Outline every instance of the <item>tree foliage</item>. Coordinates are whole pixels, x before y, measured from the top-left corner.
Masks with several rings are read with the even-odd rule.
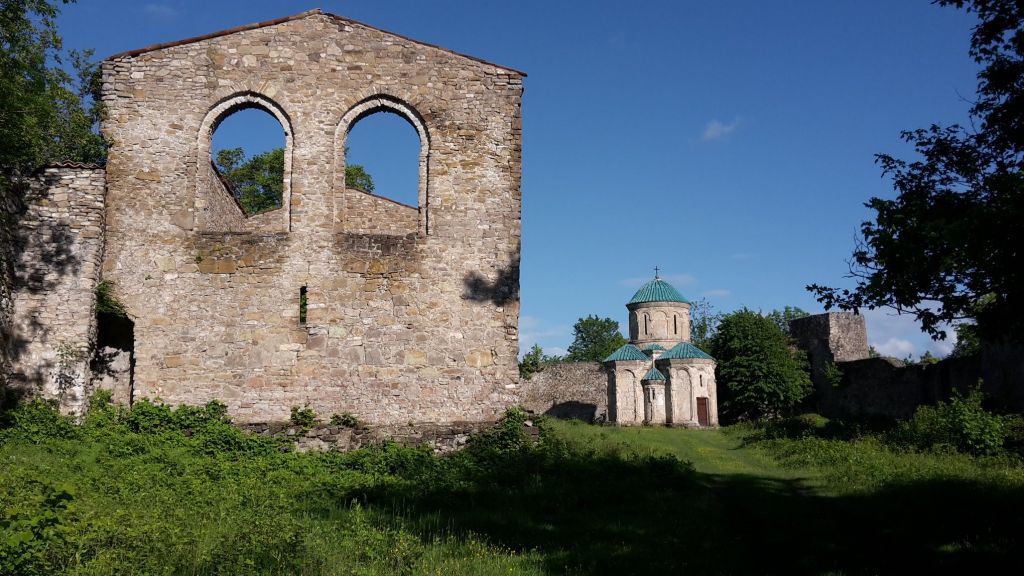
[[[790,336],[790,321],[808,316],[810,314],[798,307],[789,306],[785,306],[783,310],[774,310],[765,316],[778,326],[783,333]]]
[[[231,190],[247,214],[251,215],[281,207],[282,203],[284,172],[284,148],[278,148],[259,154],[247,159],[243,148],[221,149],[216,156],[216,163],[221,174],[229,183]]]
[[[716,380],[724,416],[733,420],[778,416],[789,412],[811,392],[812,388],[805,356],[790,345],[789,338],[772,319],[745,308],[723,316],[710,343],[710,351],[717,361]]]
[[[721,312],[716,312],[710,302],[705,298],[701,298],[692,302],[690,310],[691,320],[691,341],[694,345],[703,350],[709,350],[711,340],[723,315]]]
[[[574,340],[568,348],[565,360],[570,362],[601,361],[617,349],[628,342],[619,331],[619,323],[610,318],[600,318],[595,315],[588,315],[587,317],[578,319],[574,326]]]
[[[535,343],[519,363],[519,373],[521,378],[525,379],[529,379],[535,374],[542,371],[549,364],[556,363],[562,361],[562,357],[556,355],[552,356],[544,354],[543,350],[540,345]]]
[[[933,337],[945,338],[944,324],[973,318],[984,338],[1024,336],[1024,264],[1019,246],[1024,246],[1024,182],[1021,175],[1024,155],[1024,6],[1018,0],[937,0],[940,5],[964,8],[980,18],[972,33],[970,54],[980,66],[976,99],[970,111],[973,127],[933,125],[929,128],[902,132],[902,138],[913,145],[921,158],[909,162],[884,153],[876,156],[884,174],[891,177],[898,196],[892,200],[872,198],[865,204],[875,212],[875,220],[862,223],[861,237],[850,264],[856,287],[842,290],[816,285],[807,286],[827,308],[851,309],[885,307],[913,314]]]
[[[15,172],[26,173],[51,161],[103,162],[105,155],[105,145],[96,130],[102,109],[99,97],[100,80],[98,66],[89,62],[92,51],[63,53],[61,40],[55,24],[59,4],[67,4],[70,0],[55,2],[47,0],[4,0],[0,5],[0,172],[8,176]],[[72,76],[62,66],[66,57],[76,74]]]
[[[347,165],[345,171],[345,177],[346,187],[351,188],[356,188],[368,192],[374,192],[375,188],[375,184],[372,177],[365,169],[362,165]]]

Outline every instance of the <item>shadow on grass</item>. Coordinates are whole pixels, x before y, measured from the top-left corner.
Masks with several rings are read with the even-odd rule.
[[[822,497],[799,481],[743,475],[714,475],[698,473],[687,463],[665,457],[623,457],[550,448],[482,462],[470,454],[453,459],[451,470],[369,498],[404,519],[408,529],[428,540],[441,529],[461,534],[474,533],[509,548],[542,552],[550,573],[613,574],[857,574],[946,572],[975,573],[993,571],[1018,564],[1024,516],[1023,492],[967,482],[930,480],[893,486],[879,492],[849,497]]]

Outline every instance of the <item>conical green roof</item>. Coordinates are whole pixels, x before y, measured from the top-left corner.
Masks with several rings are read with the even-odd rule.
[[[659,357],[659,360],[668,359],[703,359],[714,360],[711,356],[694,345],[688,342],[680,342]]]
[[[628,304],[632,304],[648,302],[673,302],[690,303],[679,291],[670,284],[658,277],[657,277],[642,286],[634,295]]]
[[[665,381],[666,379],[662,373],[656,368],[651,368],[647,373],[642,379],[644,381]]]
[[[603,362],[618,361],[635,361],[637,360],[648,361],[651,359],[648,356],[633,344],[625,344],[603,360]]]
[[[657,343],[653,343],[644,347],[642,351],[663,351],[667,349]]]

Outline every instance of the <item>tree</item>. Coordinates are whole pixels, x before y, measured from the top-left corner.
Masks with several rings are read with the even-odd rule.
[[[723,315],[721,312],[715,312],[709,301],[705,298],[701,298],[692,302],[690,310],[691,318],[691,341],[694,345],[703,350],[708,350],[710,346],[710,342],[717,328],[719,322]]]
[[[579,318],[574,327],[574,340],[568,348],[565,360],[572,362],[595,361],[599,362],[627,342],[620,332],[618,323],[610,318],[599,318],[594,315],[589,315],[585,318]]]
[[[254,214],[281,207],[282,203],[284,172],[284,148],[277,148],[254,156],[246,160],[244,150],[241,148],[221,149],[216,155],[216,163],[221,174],[230,184],[231,190],[247,214]]]
[[[95,129],[102,110],[98,94],[100,86],[98,66],[87,62],[93,52],[70,52],[70,59],[77,78],[73,77],[61,67],[63,57],[61,39],[56,29],[57,3],[47,0],[5,0],[0,6],[0,186],[5,186],[8,178],[16,173],[27,173],[48,162],[64,160],[101,163],[105,156],[105,145]],[[71,0],[62,0],[60,4],[67,4]]]
[[[790,335],[790,321],[808,316],[810,314],[798,307],[785,306],[783,310],[774,310],[765,316],[776,324],[787,336]]]
[[[372,176],[368,173],[362,165],[354,164],[350,164],[346,162],[345,177],[345,184],[347,188],[356,188],[371,193],[375,191],[375,185]],[[345,149],[346,159],[349,156],[350,148],[346,145]]]
[[[734,420],[777,416],[789,412],[812,391],[812,387],[806,357],[790,345],[789,338],[772,319],[745,308],[723,316],[711,341],[710,351],[717,361],[716,380],[723,409],[723,415]]]
[[[347,165],[345,171],[345,179],[346,187],[351,188],[357,188],[367,192],[373,192],[375,188],[374,180],[370,174],[366,172],[362,165]]]
[[[1024,245],[1024,180],[1021,175],[1024,151],[1024,8],[1018,0],[936,0],[939,5],[960,7],[976,14],[980,20],[973,30],[970,54],[980,66],[976,99],[970,110],[973,128],[935,126],[901,133],[904,140],[913,144],[920,158],[910,162],[883,153],[875,156],[884,174],[891,177],[898,196],[893,201],[873,197],[865,204],[876,212],[874,221],[864,222],[850,265],[855,288],[839,290],[814,284],[808,287],[827,308],[847,309],[887,307],[914,315],[934,338],[946,338],[944,324],[973,319],[983,339],[1024,337],[1024,264],[1020,247]]]
[[[519,363],[519,373],[521,378],[528,379],[534,374],[542,369],[541,364],[541,360],[543,355],[543,351],[539,344],[535,343],[529,352],[527,352]]]

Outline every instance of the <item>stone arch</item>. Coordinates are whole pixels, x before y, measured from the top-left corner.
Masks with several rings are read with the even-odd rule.
[[[214,132],[223,120],[234,113],[246,109],[255,108],[263,110],[278,120],[284,132],[285,141],[282,207],[263,214],[279,214],[283,231],[290,231],[291,227],[290,215],[292,168],[292,159],[294,146],[292,122],[289,116],[279,104],[267,96],[251,90],[235,92],[220,99],[209,109],[201,124],[197,139],[196,190],[194,205],[198,220],[203,222],[199,215],[207,208],[204,204],[204,175],[208,172],[212,159],[212,140]],[[240,209],[242,221],[247,218]]]
[[[428,177],[430,146],[430,138],[425,121],[422,116],[413,106],[398,98],[385,94],[376,94],[359,101],[344,113],[335,131],[335,163],[333,175],[333,187],[336,192],[345,188],[344,176],[346,143],[348,135],[354,125],[367,116],[380,112],[393,113],[405,119],[413,127],[420,139],[418,196],[419,224],[419,232],[425,235],[430,233],[429,208],[429,181]],[[344,218],[345,206],[340,206],[341,217],[336,216],[336,221]]]

